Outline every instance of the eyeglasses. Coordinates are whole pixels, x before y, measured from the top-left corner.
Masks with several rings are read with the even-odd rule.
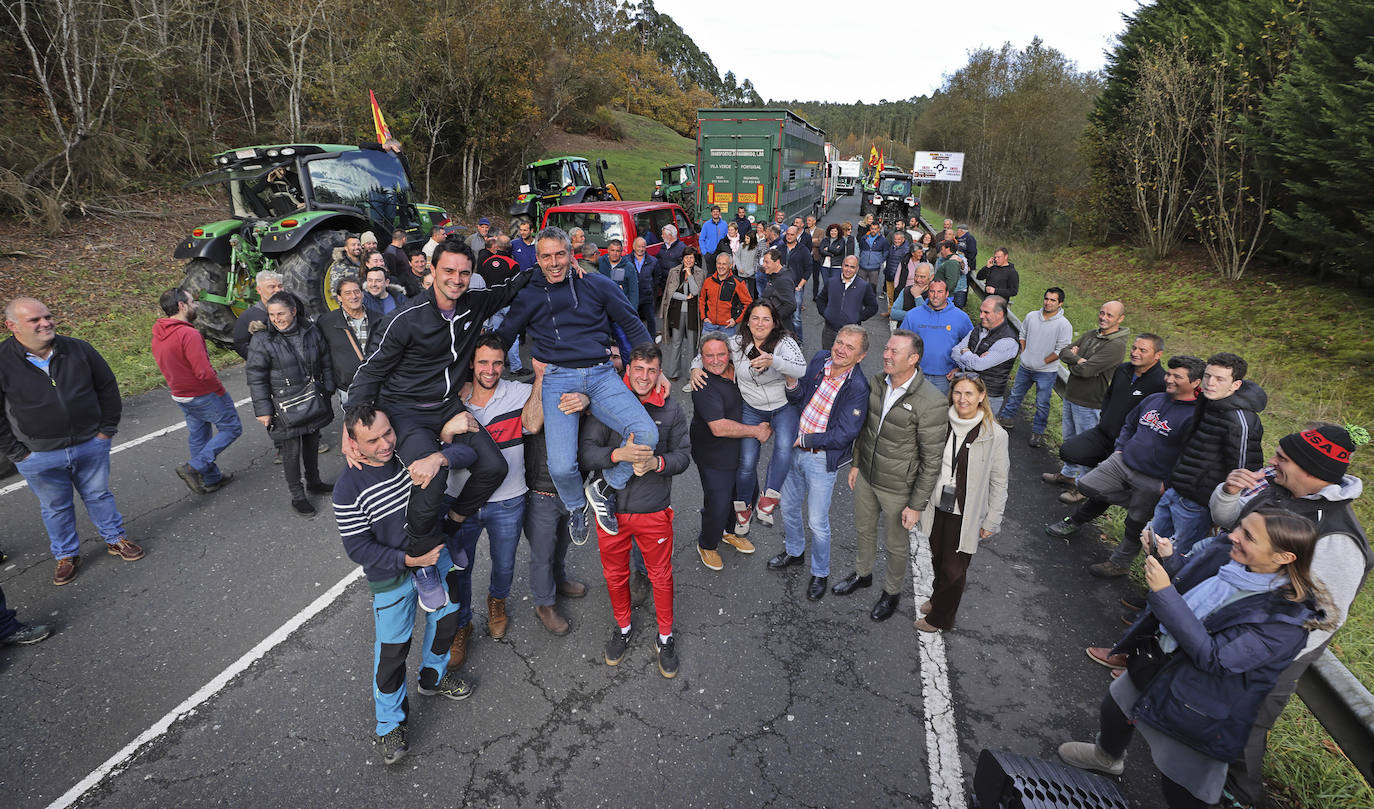
[[[976,372],[962,371],[955,374],[951,381],[956,382],[962,380],[967,380],[974,381],[980,379],[980,375]]]

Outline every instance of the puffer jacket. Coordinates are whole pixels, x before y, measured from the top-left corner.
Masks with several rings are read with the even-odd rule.
[[[328,346],[317,328],[305,318],[299,316],[294,325],[299,331],[300,351],[293,346],[289,337],[270,323],[253,325],[246,374],[255,416],[274,416],[273,399],[289,387],[310,379],[315,379],[327,400],[336,390]],[[323,416],[312,423],[295,427],[281,425],[274,419],[267,428],[269,436],[276,442],[320,430],[333,420],[332,405]]]
[[[1261,445],[1263,427],[1258,415],[1267,405],[1267,395],[1259,385],[1250,380],[1244,380],[1238,390],[1230,396],[1219,400],[1200,400],[1192,420],[1184,448],[1169,478],[1169,485],[1185,498],[1205,506],[1210,500],[1213,490],[1234,468],[1259,469],[1265,458]]]
[[[918,367],[903,395],[895,401],[884,419],[882,411],[887,389],[887,375],[879,371],[871,377],[868,411],[864,427],[855,443],[856,465],[868,483],[878,490],[902,492],[907,495],[907,506],[920,512],[925,509],[940,471],[941,455],[948,430],[947,397],[927,381]]]

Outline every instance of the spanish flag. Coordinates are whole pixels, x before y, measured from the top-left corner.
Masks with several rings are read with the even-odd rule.
[[[884,170],[885,166],[884,156],[883,156],[882,152],[879,152],[876,165],[876,174],[880,174]]]
[[[880,155],[876,145],[871,145],[870,155],[868,161],[868,166],[876,166],[880,161]]]
[[[369,90],[371,108],[374,126],[379,144],[385,144],[392,136],[385,121],[376,98],[372,90]]]

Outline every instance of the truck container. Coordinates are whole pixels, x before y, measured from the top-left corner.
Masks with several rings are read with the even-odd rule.
[[[834,163],[836,191],[838,195],[853,195],[862,173],[862,162],[858,160],[841,160]]]
[[[781,209],[789,221],[793,216],[820,215],[823,207],[826,166],[825,133],[788,110],[778,109],[698,109],[697,164],[700,170],[697,221],[708,218],[711,205],[718,205],[726,212],[742,205],[753,220],[772,221],[774,211]]]

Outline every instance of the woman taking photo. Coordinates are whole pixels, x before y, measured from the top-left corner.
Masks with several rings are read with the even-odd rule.
[[[659,317],[665,331],[663,350],[662,373],[670,379],[676,380],[687,366],[697,344],[700,327],[698,297],[705,278],[705,270],[697,265],[700,255],[695,247],[688,246],[683,250],[682,263],[671,268],[667,274]]]
[[[999,531],[1007,496],[1009,463],[1007,434],[996,421],[987,400],[986,387],[976,373],[959,373],[954,376],[949,393],[949,430],[942,455],[941,471],[927,507],[920,517],[919,529],[929,539],[934,577],[931,596],[920,608],[922,615],[913,625],[925,633],[952,629],[965,586],[968,566],[980,542]]]
[[[268,323],[254,323],[245,371],[256,418],[266,429],[281,455],[283,470],[294,510],[303,515],[313,515],[317,511],[305,495],[332,493],[333,486],[321,481],[318,465],[319,431],[333,420],[331,400],[335,387],[328,347],[317,328],[302,314],[302,304],[293,294],[283,291],[272,296],[267,303]],[[304,487],[301,479],[302,463],[305,475]]]
[[[1075,767],[1116,775],[1123,773],[1125,752],[1136,729],[1144,736],[1161,777],[1165,804],[1171,809],[1212,806],[1221,799],[1229,763],[1241,755],[1260,706],[1282,672],[1305,645],[1309,630],[1334,626],[1335,609],[1309,571],[1316,538],[1316,527],[1303,516],[1274,509],[1260,509],[1246,516],[1225,540],[1220,538],[1189,559],[1173,582],[1155,554],[1146,557],[1147,607],[1111,652],[1127,654],[1127,672],[1114,681],[1100,707],[1100,731],[1094,743],[1068,742],[1058,748],[1061,759]],[[1158,554],[1171,550],[1160,541]]]
[[[807,362],[802,348],[779,320],[772,304],[767,301],[755,301],[746,309],[737,333],[728,342],[736,382],[743,399],[742,423],[746,425],[770,424],[773,431],[773,448],[766,471],[764,489],[760,496],[757,467],[762,444],[754,437],[741,437],[739,458],[734,487],[734,535],[748,534],[756,505],[759,521],[771,527],[783,483],[790,468],[799,422],[799,410],[787,402],[785,389],[787,378],[797,379],[805,373]],[[706,376],[698,356],[691,373],[693,387],[698,390],[705,384]]]

